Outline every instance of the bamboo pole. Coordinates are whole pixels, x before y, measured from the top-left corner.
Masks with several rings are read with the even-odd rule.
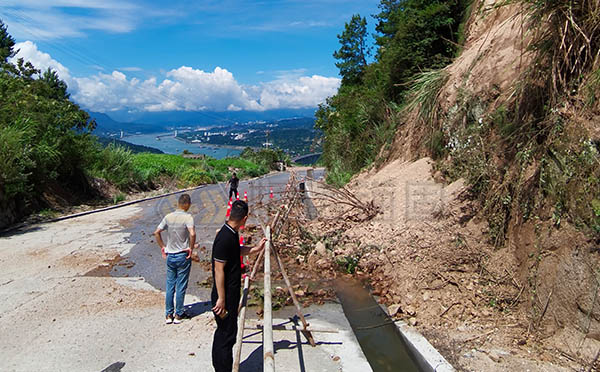
[[[239,372],[239,370],[241,359],[241,351],[244,332],[245,326],[245,321],[247,305],[247,300],[249,288],[249,277],[245,274],[244,281],[244,288],[242,297],[240,300],[240,306],[238,322],[238,329],[236,339],[236,343],[234,346],[234,357],[233,372]]]
[[[273,331],[282,331],[297,332],[298,330],[295,325],[293,326],[280,325],[276,325],[274,326],[273,327]],[[310,332],[319,333],[339,333],[339,330],[333,329],[328,329],[310,328],[309,330]],[[252,326],[246,326],[245,330],[262,330],[263,326],[259,324],[258,325]]]
[[[296,312],[301,321],[303,325],[303,333],[309,342],[312,347],[317,346],[311,333],[308,329],[309,324],[307,323],[305,318],[303,314],[298,300],[295,294],[283,263],[276,249],[274,244],[271,244],[272,251],[277,263],[286,285],[294,304],[296,308]]]
[[[263,372],[275,372],[274,361],[274,349],[273,340],[272,317],[271,279],[270,259],[271,245],[270,226],[266,226],[266,235],[267,241],[265,245],[264,254],[264,319],[263,340],[263,353],[264,363]]]

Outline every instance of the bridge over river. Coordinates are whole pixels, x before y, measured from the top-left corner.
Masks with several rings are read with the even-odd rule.
[[[319,153],[314,153],[303,155],[293,158],[292,157],[292,161],[298,164],[307,165],[311,165],[317,162],[320,157],[321,157],[322,153],[323,152],[317,152]]]

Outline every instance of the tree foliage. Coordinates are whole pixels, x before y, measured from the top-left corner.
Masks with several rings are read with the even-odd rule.
[[[79,189],[87,187],[87,181],[85,171],[90,160],[90,154],[95,151],[95,141],[90,134],[95,124],[86,112],[70,100],[67,91],[67,86],[53,70],[47,70],[42,74],[30,63],[20,59],[14,64],[8,62],[8,58],[14,56],[14,41],[0,20],[0,101],[0,185],[0,199],[24,201],[23,207],[39,204],[40,196],[48,185],[56,183],[68,184]]]
[[[403,0],[382,0],[378,6],[381,12],[373,16],[378,22],[375,28],[378,34],[376,37],[376,41],[379,46],[384,47],[393,39],[398,29],[398,20],[397,18],[402,1]]]
[[[382,148],[390,143],[395,131],[395,117],[400,107],[406,104],[409,90],[416,74],[441,68],[450,63],[456,54],[460,25],[470,0],[381,0],[379,5],[380,13],[375,15],[377,33],[375,37],[377,49],[375,61],[369,65],[360,52],[369,49],[363,44],[367,37],[363,32],[366,27],[366,20],[356,15],[346,24],[344,32],[338,36],[342,48],[333,55],[338,59],[342,83],[339,92],[317,110],[316,127],[324,132],[323,158],[333,182],[344,183],[354,173],[373,162]]]
[[[15,44],[15,41],[8,33],[6,25],[0,19],[0,65],[6,63],[8,59],[14,56],[14,52],[13,48]]]
[[[350,22],[346,23],[345,28],[342,34],[337,35],[341,46],[339,50],[334,52],[333,57],[340,61],[335,64],[339,68],[342,79],[345,84],[355,84],[360,82],[365,69],[367,65],[366,57],[369,52],[366,44],[367,32],[367,24],[366,19],[357,14],[352,16]]]

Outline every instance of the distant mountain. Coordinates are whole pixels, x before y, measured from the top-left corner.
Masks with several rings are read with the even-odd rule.
[[[236,122],[258,121],[259,120],[269,121],[287,118],[302,117],[314,118],[315,108],[309,109],[284,109],[261,111],[231,111],[223,112],[201,111],[176,111],[154,112],[139,112],[119,111],[111,112],[110,116],[114,119],[121,122],[128,122],[152,124],[159,124],[165,126],[180,126],[184,125],[203,126],[213,126],[230,125]]]
[[[108,115],[104,113],[93,112],[89,111],[90,116],[96,120],[97,125],[95,133],[100,136],[105,136],[119,132],[122,130],[127,133],[134,133],[138,132],[145,133],[151,133],[162,132],[167,130],[166,126],[161,124],[149,124],[139,123],[123,122],[117,121]]]
[[[265,121],[269,122],[293,118],[305,118],[309,120],[314,120],[315,108],[311,109],[283,109],[262,111],[230,111],[226,112],[184,111],[146,112],[114,111],[109,114],[89,111],[90,116],[96,120],[97,126],[95,133],[102,136],[118,133],[122,130],[130,134],[138,132],[145,133],[156,133],[170,130],[174,127],[187,126],[231,126],[237,123],[244,123],[252,121]]]
[[[123,147],[135,153],[141,153],[148,152],[146,153],[164,154],[164,152],[158,149],[151,147],[139,145],[132,144],[118,139],[103,137],[97,137],[99,143],[104,147],[109,146],[107,145],[112,144]]]

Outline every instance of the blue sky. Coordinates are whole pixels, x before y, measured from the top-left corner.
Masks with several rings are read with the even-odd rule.
[[[355,12],[367,17],[373,30],[373,19],[369,16],[377,12],[378,1],[352,0],[211,1],[91,0],[1,0],[0,16],[19,44],[20,56],[33,62],[39,68],[53,67],[69,85],[73,98],[86,108],[106,112],[125,109],[149,111],[175,110],[263,110],[273,108],[290,108],[314,106],[337,89],[339,78],[332,54],[339,46],[336,35],[342,31],[345,24]]]

